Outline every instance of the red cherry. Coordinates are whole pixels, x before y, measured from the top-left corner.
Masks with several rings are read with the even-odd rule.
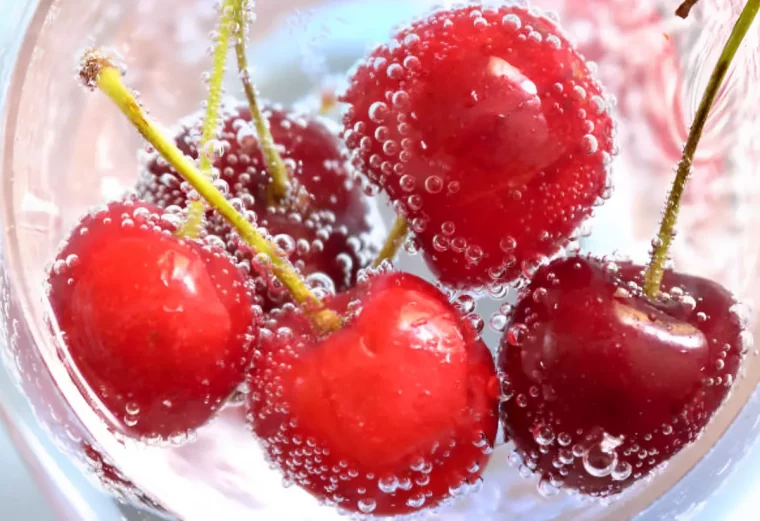
[[[503,392],[510,398],[501,405],[502,422],[528,467],[537,471],[548,486],[562,486],[601,498],[619,492],[652,472],[688,444],[695,441],[728,394],[740,366],[748,335],[731,294],[713,281],[669,271],[665,275],[662,288],[665,292],[663,301],[651,302],[639,292],[644,267],[623,263],[617,271],[594,258],[572,257],[553,262],[539,270],[515,310],[510,328],[502,343],[498,366],[503,377]]]
[[[344,119],[346,144],[353,150],[355,164],[402,206],[418,236],[430,266],[445,283],[465,287],[515,279],[528,264],[557,251],[592,210],[592,206],[606,193],[607,165],[613,150],[612,125],[607,101],[582,57],[575,51],[554,22],[516,6],[482,9],[471,6],[437,12],[398,33],[391,44],[379,46],[355,72],[343,101],[352,104]]]
[[[244,278],[224,252],[174,237],[159,228],[161,210],[151,205],[127,201],[110,205],[85,217],[74,229],[55,261],[49,277],[50,301],[67,349],[63,356],[72,366],[71,371],[86,383],[91,396],[105,407],[104,416],[115,428],[130,436],[167,437],[182,434],[205,423],[243,380],[252,355],[250,346],[256,335],[251,295]]]
[[[342,291],[354,285],[359,270],[368,266],[378,252],[377,240],[371,236],[370,201],[348,171],[344,151],[339,140],[321,120],[271,107],[265,108],[264,113],[269,121],[273,138],[291,172],[292,180],[301,188],[298,209],[272,207],[267,200],[266,190],[270,179],[260,147],[252,126],[248,106],[226,106],[224,113],[224,128],[220,138],[226,152],[213,163],[229,187],[231,197],[237,197],[243,209],[254,212],[258,223],[275,238],[291,261],[307,276],[316,273],[327,274],[334,284],[336,291]],[[186,204],[186,195],[182,190],[179,176],[158,155],[152,153],[137,190],[139,198],[163,207]],[[228,250],[242,260],[251,260],[253,253],[218,215],[209,210],[208,215],[211,233],[224,237],[228,243]],[[175,140],[187,155],[197,159],[200,127],[197,115],[185,120]],[[285,292],[272,290],[265,308],[286,300]]]
[[[470,326],[434,286],[410,274],[381,274],[332,299],[327,306],[341,314],[349,313],[348,322],[341,330],[321,338],[307,318],[292,309],[277,310],[263,331],[251,378],[250,408],[253,427],[273,461],[291,482],[299,484],[318,498],[350,511],[386,515],[404,514],[431,507],[478,482],[496,438],[498,385],[490,352]]]

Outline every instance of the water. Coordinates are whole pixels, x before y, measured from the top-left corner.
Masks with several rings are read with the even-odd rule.
[[[96,3],[74,9],[63,6],[46,21],[37,49],[29,57],[29,71],[19,105],[20,137],[35,154],[17,153],[12,166],[19,175],[14,195],[19,240],[13,255],[23,267],[28,313],[43,317],[46,305],[40,290],[44,266],[60,239],[87,206],[117,196],[136,179],[136,151],[142,143],[101,96],[86,96],[75,85],[71,67],[79,50],[90,42],[109,43],[123,54],[129,65],[128,80],[159,120],[169,122],[196,109],[205,92],[200,75],[209,61],[203,58],[213,14],[207,3],[180,7],[175,13],[144,1],[105,8]],[[595,233],[582,241],[584,246],[603,253],[618,248],[639,259],[646,255],[670,174],[717,46],[710,39],[727,33],[728,15],[684,22],[660,20],[670,7],[643,0],[632,10],[628,2],[572,1],[537,2],[558,12],[586,54],[597,61],[602,77],[618,100],[620,153],[616,166],[616,193],[607,205],[597,211]],[[150,447],[114,439],[100,423],[61,367],[49,342],[38,342],[43,359],[82,424],[119,471],[105,476],[131,482],[133,495],[137,489],[187,521],[214,519],[339,519],[335,509],[322,506],[296,486],[283,487],[280,474],[270,468],[258,443],[247,430],[242,407],[230,406],[182,447]],[[746,52],[741,59],[752,67],[731,74],[731,91],[723,95],[698,163],[682,219],[676,257],[679,266],[718,279],[740,293],[749,285],[758,253],[751,236],[758,215],[750,211],[758,194],[753,168],[757,150],[745,129],[754,122],[755,109],[742,94],[758,71]],[[283,6],[259,0],[259,20],[253,31],[256,45],[251,61],[256,64],[254,78],[266,96],[279,101],[307,100],[325,76],[346,70],[371,42],[383,39],[391,25],[422,10],[424,2],[399,2],[391,9],[386,2],[343,3],[320,11],[300,1],[287,4],[298,11],[282,14]],[[497,447],[481,490],[453,506],[427,515],[427,519],[556,519],[616,518],[652,497],[640,490],[608,509],[553,492],[554,484],[538,484],[544,497],[537,492],[535,478],[524,480],[507,463],[511,446]],[[463,309],[490,318],[502,303],[486,298],[473,302],[467,294],[457,301]],[[498,317],[483,329],[486,342],[495,347],[504,325]],[[427,275],[418,255],[402,261],[402,268]],[[89,37],[71,38],[69,26],[83,24]],[[39,105],[33,85],[45,92],[49,105]],[[81,434],[68,435],[69,450],[76,451]],[[228,91],[238,93],[233,73],[229,75]],[[695,24],[707,19],[705,30],[694,31]],[[58,432],[61,424],[54,413],[53,430]],[[746,120],[734,120],[738,106]],[[623,474],[628,470],[616,467],[605,471]],[[54,50],[60,53],[55,64],[49,60]]]

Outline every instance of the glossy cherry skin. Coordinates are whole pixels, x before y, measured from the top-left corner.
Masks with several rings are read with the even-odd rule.
[[[269,122],[274,141],[291,173],[292,182],[298,187],[297,202],[293,207],[274,205],[267,197],[266,190],[270,179],[247,106],[225,105],[223,110],[224,126],[220,139],[225,151],[214,163],[237,205],[245,211],[281,245],[284,253],[305,276],[320,273],[327,275],[339,292],[354,285],[359,270],[368,266],[377,254],[382,229],[372,230],[376,224],[371,217],[372,202],[364,193],[361,184],[356,182],[347,165],[343,146],[323,120],[273,107],[265,107],[264,112]],[[139,198],[165,208],[171,205],[186,206],[186,195],[181,189],[180,177],[153,151],[148,157],[137,191]],[[228,251],[242,261],[250,263],[253,253],[218,215],[211,211],[207,213],[207,231],[226,240]],[[197,158],[200,129],[200,115],[193,115],[183,121],[175,139],[179,147],[190,157]],[[258,283],[267,285],[260,290],[269,291],[265,309],[280,304],[288,297],[270,277],[258,278]]]
[[[509,5],[481,10],[476,6],[440,11],[398,32],[391,44],[380,46],[356,69],[343,100],[351,105],[344,119],[344,136],[356,166],[383,188],[409,218],[431,268],[447,284],[464,288],[514,279],[536,261],[559,250],[606,192],[608,166],[613,150],[613,126],[607,101],[582,57],[572,47],[555,23],[519,7]]]
[[[535,470],[550,487],[564,486],[585,494],[602,497],[618,493],[649,474],[691,442],[695,441],[727,396],[739,369],[748,336],[731,294],[716,283],[698,277],[667,271],[663,281],[664,300],[654,303],[640,293],[643,267],[625,263],[617,265],[583,257],[571,257],[553,262],[539,270],[514,311],[512,323],[502,343],[498,364],[506,399],[501,406],[501,418],[507,434],[528,467]]]
[[[384,273],[329,301],[328,307],[348,317],[343,329],[325,336],[317,334],[308,318],[290,309],[275,312],[263,330],[250,379],[250,416],[254,430],[273,461],[291,482],[298,484],[321,500],[339,505],[342,509],[381,516],[409,513],[434,506],[477,482],[490,456],[497,429],[498,385],[490,352],[472,328],[434,286],[410,274]]]
[[[251,292],[243,276],[225,252],[174,237],[160,228],[162,210],[151,205],[128,201],[109,205],[88,215],[73,229],[56,258],[49,276],[49,298],[64,344],[61,354],[75,379],[83,381],[82,390],[113,427],[124,434],[135,437],[167,437],[183,434],[204,424],[245,378],[257,332]]]

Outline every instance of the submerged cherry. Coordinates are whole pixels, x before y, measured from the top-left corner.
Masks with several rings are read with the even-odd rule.
[[[498,386],[490,352],[471,327],[436,288],[413,275],[386,272],[327,302],[327,306],[345,317],[344,327],[325,336],[316,331],[310,320],[292,308],[275,311],[265,324],[250,378],[251,423],[273,462],[283,471],[287,480],[300,485],[318,498],[350,511],[384,515],[404,514],[431,507],[477,483],[488,459],[496,436]]]
[[[351,104],[344,120],[344,137],[356,165],[385,190],[408,220],[419,238],[428,263],[443,282],[460,287],[483,285],[491,281],[511,281],[542,257],[554,253],[567,241],[607,190],[608,166],[613,150],[613,127],[609,104],[585,61],[573,48],[554,21],[509,4],[498,8],[465,7],[439,11],[397,33],[392,43],[376,48],[354,73],[343,100]]]
[[[164,438],[183,434],[204,424],[243,380],[252,355],[252,344],[257,334],[251,291],[242,274],[224,251],[187,240],[178,239],[162,229],[161,210],[149,204],[126,201],[109,205],[88,215],[74,228],[56,259],[49,276],[49,299],[65,345],[62,355],[72,371],[87,384],[86,394],[104,406],[103,415],[116,429],[130,436]]]
[[[293,196],[292,204],[275,204],[268,195],[270,175],[251,121],[251,113],[247,106],[223,106],[224,127],[217,145],[225,151],[213,162],[230,193],[244,211],[253,212],[257,225],[266,229],[297,268],[306,276],[319,273],[327,275],[338,292],[355,285],[359,269],[367,267],[378,251],[377,237],[382,235],[372,217],[372,202],[364,193],[360,183],[356,182],[347,167],[343,148],[325,121],[270,106],[263,110],[269,122],[273,139],[290,171]],[[157,154],[151,153],[137,189],[139,198],[166,208],[171,205],[185,206],[187,198],[181,187],[181,178]],[[240,260],[250,260],[254,254],[237,237],[223,219],[210,211],[206,214],[210,232],[225,238],[228,250]],[[197,158],[200,127],[198,115],[184,121],[175,139],[181,150],[190,157]],[[272,289],[266,307],[281,303],[285,293]]]
[[[661,298],[655,303],[641,294],[644,267],[625,263],[616,264],[583,257],[568,257],[539,269],[513,313],[512,324],[502,342],[498,363],[504,394],[510,398],[501,405],[502,420],[507,434],[527,466],[539,473],[548,487],[565,487],[595,496],[614,495],[649,474],[698,437],[726,397],[738,372],[748,337],[739,307],[730,293],[715,282],[667,270],[664,277]]]

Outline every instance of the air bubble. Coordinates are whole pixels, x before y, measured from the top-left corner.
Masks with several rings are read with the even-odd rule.
[[[384,126],[380,126],[376,129],[375,134],[375,139],[379,142],[384,142],[389,139],[390,135],[390,133],[388,127]]]
[[[56,275],[60,275],[66,271],[66,261],[62,259],[59,259],[53,263],[53,271]]]
[[[383,477],[378,480],[378,488],[383,492],[389,494],[394,494],[399,487],[398,479],[394,476],[389,477]]]
[[[466,248],[465,255],[465,259],[469,265],[475,265],[479,263],[482,259],[484,255],[483,249],[476,245],[471,245]]]
[[[534,440],[540,445],[545,446],[549,446],[554,442],[555,436],[551,428],[543,425],[539,425],[534,428],[533,432]]]
[[[407,47],[413,47],[417,45],[420,41],[420,36],[414,33],[410,33],[405,37],[404,41],[404,45]]]
[[[521,28],[521,20],[517,15],[513,14],[509,14],[504,16],[502,20],[502,25],[506,28],[513,30],[517,30]]]
[[[443,188],[443,180],[439,177],[434,175],[428,177],[425,182],[425,188],[428,192],[432,194],[436,194],[441,192]]]
[[[390,79],[397,80],[401,80],[405,75],[404,69],[401,65],[393,63],[387,68],[386,73]]]
[[[390,156],[394,156],[398,154],[400,149],[399,145],[396,141],[388,140],[383,145],[383,151],[386,155]]]
[[[622,481],[628,479],[631,475],[633,470],[631,465],[627,462],[623,461],[618,463],[612,471],[611,476],[614,481]]]
[[[381,123],[385,122],[389,114],[389,110],[386,104],[382,102],[374,102],[370,107],[368,113],[369,117],[373,122],[377,123]]]
[[[449,243],[448,238],[440,234],[436,234],[433,238],[433,248],[437,251],[441,253],[447,251],[449,247]]]
[[[406,505],[412,508],[418,508],[422,507],[425,503],[426,497],[421,493],[417,493],[406,500]]]
[[[507,236],[502,238],[499,245],[501,250],[506,253],[508,253],[514,250],[516,246],[516,241],[512,236]]]
[[[597,152],[599,147],[598,146],[598,142],[595,136],[590,134],[586,134],[588,135],[583,136],[581,140],[581,146],[583,150],[586,154],[593,154]]]
[[[537,489],[540,495],[546,498],[550,497],[555,496],[559,493],[560,489],[556,486],[548,479],[542,477],[539,481],[537,485]]]
[[[399,109],[406,109],[409,105],[409,95],[404,91],[399,91],[394,94],[392,98],[392,102],[395,107]]]
[[[363,513],[368,514],[373,512],[376,508],[376,501],[372,499],[366,498],[362,498],[357,503],[359,510]]]
[[[407,56],[404,60],[403,64],[406,69],[413,72],[419,71],[421,68],[421,63],[419,59],[415,56]]]
[[[559,37],[555,35],[549,35],[546,39],[547,43],[553,48],[556,49],[560,49],[561,47],[561,41]]]
[[[525,337],[528,333],[528,328],[523,324],[514,324],[508,329],[507,334],[507,340],[510,345],[516,346],[520,346],[524,341]]]
[[[595,477],[605,477],[610,475],[616,467],[618,463],[618,457],[615,449],[622,444],[622,440],[604,433],[604,439],[600,442],[595,444],[586,450],[582,456],[584,469],[591,475]]]
[[[467,294],[463,294],[458,297],[454,303],[458,310],[463,314],[468,314],[473,312],[476,304],[475,300],[472,296]]]
[[[506,328],[507,321],[507,317],[500,313],[494,313],[489,320],[489,324],[492,330],[499,333],[503,332]]]

